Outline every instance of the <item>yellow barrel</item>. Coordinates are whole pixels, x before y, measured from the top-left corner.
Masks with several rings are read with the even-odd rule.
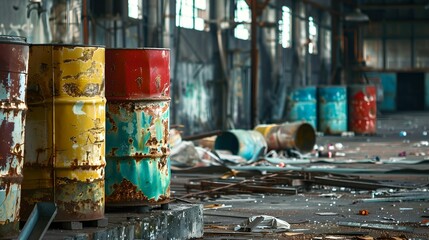
[[[54,45],[32,45],[30,51],[29,82],[28,98],[30,102],[28,120],[31,125],[27,128],[26,142],[29,147],[26,151],[25,157],[24,178],[22,190],[22,217],[26,219],[35,203],[41,201],[55,201],[58,207],[58,212],[54,221],[82,221],[99,219],[104,217],[105,196],[104,187],[105,147],[105,110],[104,83],[104,61],[105,48],[92,46]]]
[[[295,122],[289,123],[287,122],[282,124],[275,124],[257,125],[254,130],[260,132],[264,137],[267,142],[268,150],[283,150],[287,149],[294,148],[298,150],[303,153],[310,152],[313,148],[315,144],[316,140],[316,136],[315,131],[311,124],[304,122]]]

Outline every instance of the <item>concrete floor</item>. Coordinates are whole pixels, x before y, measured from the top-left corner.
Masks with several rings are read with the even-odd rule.
[[[206,206],[214,205],[223,207],[216,209],[206,207],[204,211],[205,234],[203,239],[338,239],[382,239],[393,239],[394,237],[404,239],[429,239],[429,225],[425,225],[429,220],[429,148],[425,141],[429,141],[428,131],[429,123],[429,112],[382,114],[378,119],[377,135],[373,136],[356,136],[352,137],[330,136],[318,136],[317,146],[342,143],[343,149],[335,150],[345,156],[330,158],[311,156],[307,163],[287,164],[283,169],[277,167],[276,173],[291,172],[289,168],[301,168],[300,173],[331,177],[336,176],[353,179],[371,180],[376,183],[395,187],[372,190],[355,189],[349,186],[332,186],[328,184],[318,184],[315,179],[307,189],[299,188],[298,194],[288,195],[261,193],[221,193],[216,196],[186,199],[202,203]],[[279,233],[262,233],[233,231],[235,227],[250,217],[258,215],[270,215],[292,224],[290,230]],[[172,189],[174,198],[186,194],[183,185],[191,181],[197,183],[204,179],[217,179],[226,172],[220,168],[190,170],[173,172]],[[238,175],[232,181],[250,178],[249,174]],[[270,172],[263,172],[265,165],[251,167],[261,170],[265,175]],[[368,215],[360,215],[359,210],[368,210]],[[424,196],[416,199],[415,196]],[[271,165],[268,169],[274,169]]]

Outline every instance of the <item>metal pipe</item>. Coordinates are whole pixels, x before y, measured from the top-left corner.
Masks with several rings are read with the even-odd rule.
[[[258,59],[257,36],[257,12],[258,8],[257,4],[257,0],[252,0],[251,3],[251,95],[252,93],[251,100],[251,128],[253,128],[257,125],[258,121],[258,100],[257,102],[258,96]]]

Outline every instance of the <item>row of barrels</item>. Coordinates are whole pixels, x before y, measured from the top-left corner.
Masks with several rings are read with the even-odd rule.
[[[360,84],[345,86],[321,86],[317,87],[313,86],[297,88],[292,91],[288,98],[288,117],[290,121],[306,121],[319,131],[328,134],[339,134],[349,131],[359,134],[375,134],[377,120],[376,87],[372,85]]]
[[[58,210],[54,221],[90,221],[104,218],[105,206],[134,206],[166,203],[170,195],[170,166],[168,140],[169,134],[170,54],[169,49],[106,49],[101,46],[85,46],[52,44],[30,45],[22,38],[10,36],[0,36],[0,146],[0,238],[13,238],[19,233],[19,221],[26,220],[37,202],[55,202]]]

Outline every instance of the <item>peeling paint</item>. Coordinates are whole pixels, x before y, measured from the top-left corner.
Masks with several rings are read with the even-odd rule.
[[[19,232],[19,218],[21,195],[21,183],[23,178],[22,174],[24,154],[24,148],[25,136],[24,132],[26,121],[25,117],[27,108],[25,101],[25,91],[27,83],[28,58],[29,48],[24,42],[15,43],[4,41],[4,36],[0,36],[0,77],[0,177],[0,238],[14,238]]]
[[[113,206],[160,204],[168,201],[170,194],[170,152],[168,143],[169,131],[169,108],[170,104],[169,93],[170,78],[169,67],[169,51],[160,49],[107,49],[106,54],[106,96],[107,100],[106,143],[106,204]]]
[[[354,132],[360,134],[376,134],[376,116],[377,112],[376,99],[376,87],[369,85],[353,85],[349,87],[350,91],[349,100],[349,129]]]
[[[38,132],[47,140],[39,142],[40,137],[36,135],[30,135],[26,140],[31,143],[26,154],[26,168],[23,189],[24,208],[31,209],[38,199],[55,201],[58,207],[58,212],[54,221],[84,221],[104,218],[104,208],[105,136],[105,117],[104,78],[104,48],[96,47],[85,47],[66,45],[31,45],[32,53],[38,57],[30,58],[29,85],[39,88],[40,100],[29,105],[29,109],[32,113],[28,120],[32,127],[28,131]],[[49,174],[40,173],[41,168],[45,169]],[[34,114],[40,110],[43,114]],[[42,75],[41,71],[47,72]]]

